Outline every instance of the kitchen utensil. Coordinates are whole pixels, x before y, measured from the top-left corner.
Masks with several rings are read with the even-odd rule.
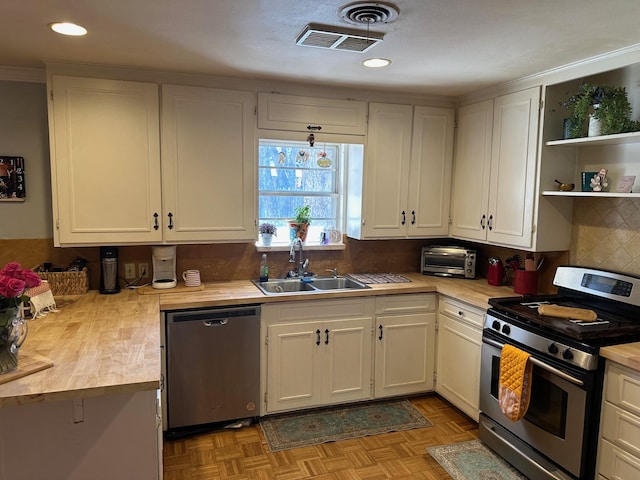
[[[539,270],[544,261],[544,257],[542,256],[541,256],[537,263],[536,270]]]
[[[593,321],[597,320],[597,315],[595,311],[588,309],[569,307],[561,306],[552,304],[538,305],[538,313],[542,315],[563,318],[580,320],[585,321]]]
[[[556,179],[555,182],[555,183],[559,184],[559,190],[562,191],[571,191],[575,188],[575,184],[573,183],[563,183]]]
[[[527,254],[525,259],[524,266],[526,271],[535,271],[536,269],[535,260],[534,262],[533,254],[528,253],[530,254]]]
[[[515,254],[513,255],[513,259],[517,264],[519,269],[520,268],[521,268],[522,263],[522,259],[521,255],[517,254]]]

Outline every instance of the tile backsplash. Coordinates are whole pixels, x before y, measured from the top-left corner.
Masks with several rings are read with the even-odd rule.
[[[633,275],[640,276],[640,198],[608,198],[586,197],[574,199],[574,206],[572,237],[570,255],[570,263],[582,266],[618,271]]]

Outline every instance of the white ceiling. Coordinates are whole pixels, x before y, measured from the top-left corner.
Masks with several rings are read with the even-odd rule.
[[[337,17],[338,8],[351,0],[0,0],[0,66],[41,67],[48,61],[130,66],[180,72],[301,82],[415,93],[455,96],[640,43],[640,0],[394,0],[401,14],[394,23],[374,25],[372,31],[384,33],[384,41],[365,54],[295,46],[295,39],[308,22],[354,28]],[[79,38],[63,37],[53,33],[46,27],[52,21],[72,21],[88,27],[89,35]],[[390,58],[393,63],[385,69],[365,69],[360,61],[373,56]]]

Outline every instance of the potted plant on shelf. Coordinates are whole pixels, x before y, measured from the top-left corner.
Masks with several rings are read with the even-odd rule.
[[[601,86],[585,83],[581,83],[578,93],[560,104],[570,111],[570,116],[567,120],[568,124],[568,134],[565,138],[576,138],[588,136],[607,135],[636,131],[640,130],[640,122],[631,120],[631,106],[628,99],[625,87]]]
[[[266,223],[259,224],[259,232],[261,236],[262,244],[265,246],[270,246],[272,243],[272,239],[276,234],[277,229],[275,225],[270,223]]]
[[[310,224],[310,205],[305,205],[303,206],[297,206],[295,209],[295,216],[293,220],[289,223],[290,227],[291,235],[291,241],[295,238],[300,238],[303,243],[306,239],[308,228]]]

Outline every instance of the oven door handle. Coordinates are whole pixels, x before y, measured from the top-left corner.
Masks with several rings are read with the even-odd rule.
[[[532,364],[557,376],[576,385],[581,386],[585,386],[583,381],[563,372],[560,370],[541,361],[536,358],[531,356],[529,360]],[[496,348],[501,349],[505,345],[498,342],[488,338],[483,338],[482,341]]]

